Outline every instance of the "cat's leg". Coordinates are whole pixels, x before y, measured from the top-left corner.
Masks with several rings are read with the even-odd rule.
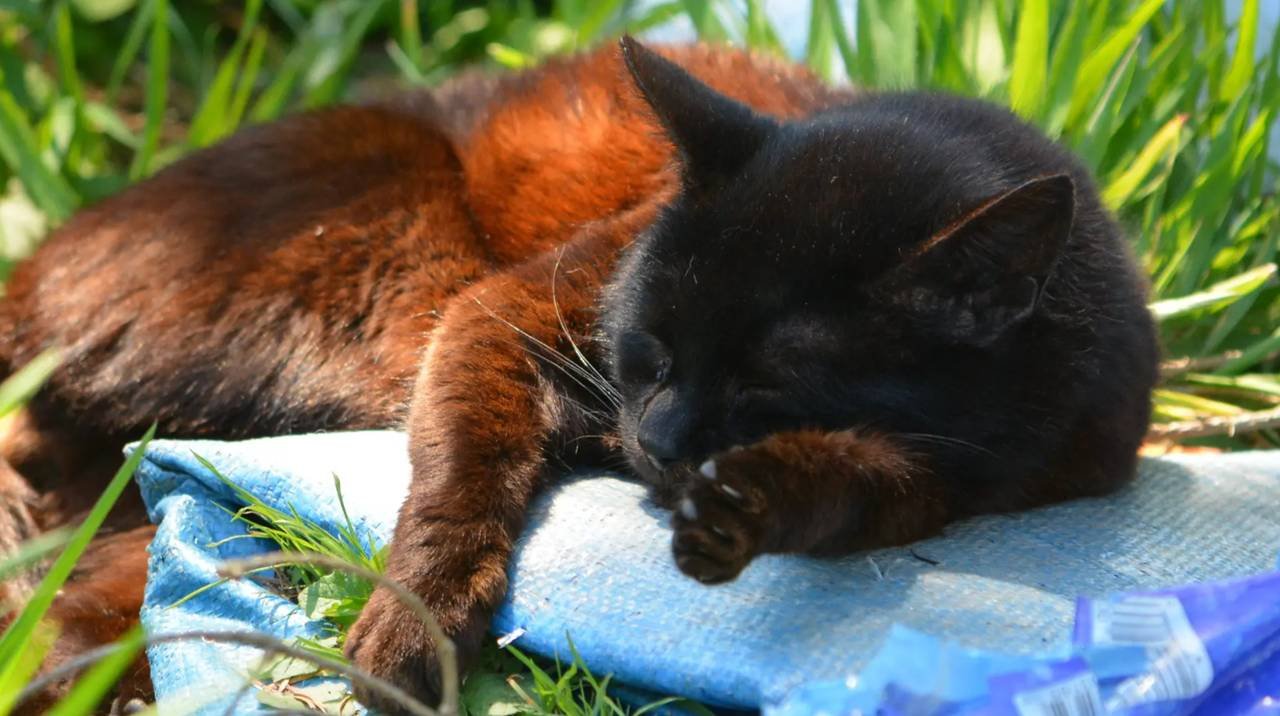
[[[23,543],[39,535],[41,531],[32,512],[38,497],[27,481],[0,455],[0,559],[13,555]],[[0,582],[0,613],[20,607],[34,589],[37,575],[29,572],[10,575]]]
[[[80,522],[101,493],[101,489],[123,460],[119,446],[123,441],[72,428],[69,420],[38,399],[29,408],[8,417],[0,428],[0,557],[11,555],[22,543],[48,530]],[[114,505],[96,538],[90,543],[48,611],[45,619],[57,626],[57,638],[41,664],[42,673],[56,668],[84,652],[113,642],[137,622],[143,595],[148,557],[145,549],[156,529],[148,524],[139,492],[130,484]],[[17,615],[48,565],[45,561],[0,582],[0,606],[8,610],[0,619],[0,628]],[[125,700],[137,697],[149,698],[150,686],[145,656],[139,654],[114,692]],[[22,705],[22,712],[43,712],[68,690],[75,676],[57,680]]]
[[[47,619],[57,625],[59,636],[41,664],[41,673],[45,673],[90,650],[116,641],[138,622],[138,614],[142,603],[148,560],[146,548],[154,536],[156,527],[147,525],[97,538],[90,543],[47,613]],[[122,703],[138,698],[150,702],[153,698],[148,665],[145,655],[139,654],[113,690],[113,698]],[[19,713],[43,713],[68,691],[78,675],[61,678],[34,695],[20,707]]]
[[[392,540],[387,575],[422,597],[456,647],[464,667],[475,656],[493,612],[507,590],[506,566],[523,524],[526,506],[546,473],[552,445],[607,428],[602,422],[613,418],[606,383],[578,360],[576,348],[565,340],[569,334],[588,356],[593,351],[583,340],[594,320],[597,295],[619,247],[652,219],[651,209],[638,209],[563,248],[480,283],[451,303],[433,334],[415,390],[409,426],[413,480]],[[433,702],[440,697],[441,674],[427,629],[390,591],[378,588],[348,637],[347,654],[361,667]],[[372,694],[359,692],[364,703],[394,712],[395,706]]]
[[[731,450],[707,461],[689,481],[675,508],[673,549],[677,566],[686,574],[707,584],[732,580],[757,554],[777,552],[834,554],[913,541],[936,533],[952,515],[942,483],[921,461],[886,436],[867,431],[796,431],[776,434],[750,447]]]

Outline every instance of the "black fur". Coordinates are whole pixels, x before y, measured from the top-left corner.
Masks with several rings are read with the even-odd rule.
[[[799,121],[777,124],[706,88],[673,65],[651,56],[631,66],[685,159],[685,190],[627,256],[607,292],[606,319],[614,376],[627,398],[620,420],[623,444],[637,472],[667,488],[679,464],[695,464],[732,446],[748,445],[782,429],[871,427],[900,436],[947,481],[960,513],[1001,509],[1069,494],[1104,492],[1131,476],[1137,447],[1147,429],[1157,353],[1154,326],[1144,306],[1145,285],[1119,229],[1102,205],[1089,174],[1075,158],[1010,113],[984,102],[928,93],[866,95],[846,106]]]

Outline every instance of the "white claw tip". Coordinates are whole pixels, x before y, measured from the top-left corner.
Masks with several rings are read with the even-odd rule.
[[[686,497],[679,502],[678,509],[680,514],[687,520],[696,520],[697,516],[697,510],[692,500]]]
[[[699,470],[700,474],[709,479],[716,479],[717,475],[717,469],[714,460],[710,459],[701,464]]]

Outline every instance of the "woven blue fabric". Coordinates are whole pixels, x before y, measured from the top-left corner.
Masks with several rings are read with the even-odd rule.
[[[511,590],[494,620],[495,635],[525,629],[517,644],[526,651],[566,657],[568,634],[588,664],[632,687],[743,708],[780,706],[807,684],[844,680],[866,665],[896,623],[961,645],[1016,654],[1066,653],[1077,598],[1255,574],[1273,568],[1280,543],[1280,452],[1147,459],[1135,484],[1106,499],[1081,500],[1022,514],[990,516],[953,525],[944,536],[913,545],[831,560],[772,555],[757,560],[732,584],[707,588],[679,574],[670,558],[669,514],[646,502],[642,486],[612,477],[567,478],[539,497],[511,568]],[[240,442],[154,441],[136,475],[158,532],[152,551],[142,622],[151,633],[253,627],[285,638],[315,630],[295,605],[248,581],[218,586],[174,607],[182,597],[214,581],[216,560],[270,549],[259,542],[224,539],[242,532],[223,508],[239,506],[235,493],[200,464],[197,454],[265,501],[337,528],[341,521],[332,476],[340,476],[348,510],[358,531],[386,540],[409,481],[405,436],[387,431],[288,437]],[[228,705],[214,697],[239,688],[256,652],[197,642],[157,645],[148,651],[158,697],[221,712]],[[237,711],[254,713],[255,699],[243,698]]]

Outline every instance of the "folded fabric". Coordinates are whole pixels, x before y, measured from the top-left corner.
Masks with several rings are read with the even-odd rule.
[[[495,636],[523,630],[517,644],[525,651],[566,658],[569,637],[591,669],[632,687],[737,708],[779,708],[805,689],[858,675],[897,624],[966,646],[1024,655],[1069,653],[1077,598],[1175,586],[1270,571],[1280,544],[1280,451],[1143,460],[1139,479],[1117,494],[1018,514],[989,516],[954,524],[943,536],[905,547],[824,560],[793,556],[762,556],[731,584],[708,588],[679,574],[671,560],[669,514],[647,502],[642,486],[616,477],[574,476],[551,487],[536,501],[510,570],[510,590],[492,625]],[[152,552],[142,621],[150,633],[254,628],[283,638],[319,633],[297,605],[248,580],[222,584],[174,605],[195,590],[215,582],[217,561],[272,549],[260,541],[227,538],[244,532],[227,514],[243,500],[196,458],[205,458],[230,480],[266,502],[336,530],[346,523],[334,491],[334,475],[341,479],[347,512],[359,532],[386,541],[410,479],[405,437],[390,431],[299,436],[237,442],[159,441],[152,443],[136,475],[152,517],[159,525]],[[256,650],[197,641],[154,645],[148,651],[158,699],[223,711],[260,655]],[[253,713],[260,708],[252,697],[239,700],[236,712]]]

